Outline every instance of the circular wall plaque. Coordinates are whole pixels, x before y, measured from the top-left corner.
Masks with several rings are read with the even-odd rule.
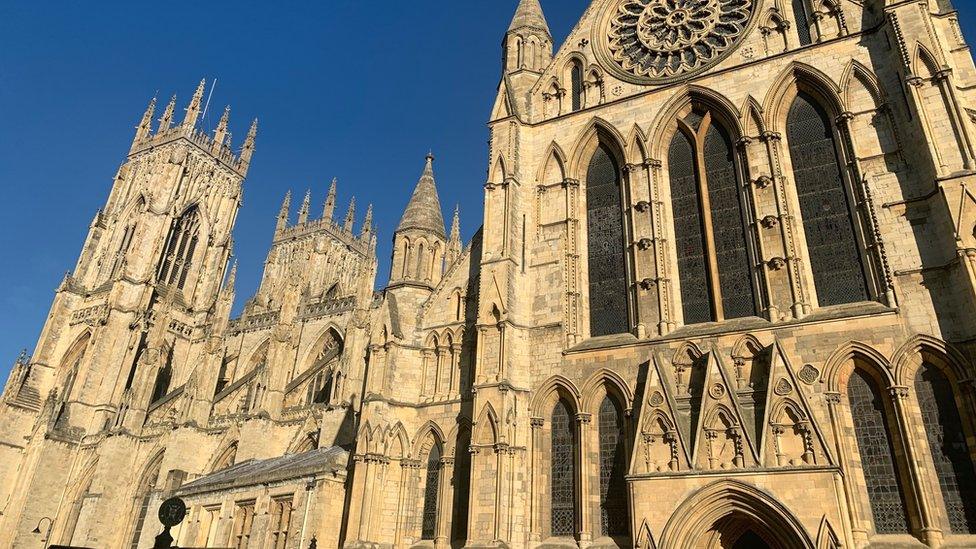
[[[701,72],[713,66],[728,56],[738,46],[753,23],[757,9],[757,0],[615,0],[604,7],[594,31],[594,44],[603,64],[619,77],[629,82],[650,84],[672,82]]]
[[[164,526],[171,527],[178,525],[185,518],[187,510],[185,502],[181,498],[173,497],[163,502],[160,507],[158,513],[158,517],[160,521]]]

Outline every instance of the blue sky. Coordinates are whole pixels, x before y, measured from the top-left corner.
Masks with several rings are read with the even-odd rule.
[[[163,101],[176,92],[181,110],[201,77],[218,80],[205,126],[211,130],[225,105],[232,105],[231,129],[239,145],[253,116],[261,119],[257,151],[245,188],[244,205],[235,230],[236,252],[241,264],[237,301],[242,302],[256,289],[282,197],[290,187],[300,197],[306,188],[313,189],[313,205],[322,204],[331,177],[339,177],[340,213],[355,193],[361,217],[367,203],[374,203],[380,238],[380,283],[386,280],[392,232],[420,174],[428,148],[435,152],[437,181],[446,217],[459,203],[465,240],[479,226],[487,160],[487,121],[499,76],[501,42],[517,0],[425,0],[420,2],[331,0],[324,2],[5,2],[0,5],[0,177],[6,209],[0,219],[0,256],[7,258],[0,274],[0,380],[22,347],[32,350],[62,275],[73,268],[94,212],[103,205],[116,170],[127,151],[137,122],[153,94]],[[560,43],[589,2],[585,0],[542,0],[554,37]],[[965,30],[976,31],[976,9],[958,0]]]

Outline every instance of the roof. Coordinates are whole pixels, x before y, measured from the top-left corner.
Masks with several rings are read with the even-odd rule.
[[[520,28],[529,27],[543,30],[547,35],[551,35],[550,31],[541,6],[539,0],[521,0],[508,30],[510,32]]]
[[[181,495],[191,495],[222,490],[227,488],[247,486],[296,478],[322,473],[334,474],[345,469],[348,461],[348,451],[338,447],[333,447],[326,449],[318,449],[298,454],[292,454],[270,459],[244,461],[227,468],[196,479],[182,486],[177,493]]]
[[[409,229],[417,229],[427,231],[446,239],[445,225],[433,174],[433,156],[428,153],[425,167],[398,227],[397,232]]]

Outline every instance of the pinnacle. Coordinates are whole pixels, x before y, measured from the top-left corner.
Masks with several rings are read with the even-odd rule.
[[[541,6],[539,0],[521,0],[508,30],[510,32],[523,28],[534,28],[544,31],[547,35],[551,35],[548,25]]]
[[[424,170],[410,200],[397,230],[401,231],[409,229],[416,229],[428,231],[442,238],[446,237],[445,226],[435,182],[433,170],[434,156],[428,153]]]

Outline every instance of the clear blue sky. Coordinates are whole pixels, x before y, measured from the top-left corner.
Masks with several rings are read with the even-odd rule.
[[[245,189],[244,205],[235,230],[236,252],[241,264],[238,288],[239,304],[255,291],[282,197],[289,187],[299,196],[311,186],[314,206],[320,206],[332,176],[339,177],[340,211],[355,192],[361,216],[366,204],[373,201],[380,232],[380,284],[387,277],[391,235],[420,173],[428,148],[435,152],[437,181],[446,217],[457,202],[461,205],[463,238],[468,239],[480,224],[482,194],[487,166],[487,120],[499,78],[501,42],[517,0],[474,0],[275,2],[8,2],[0,3],[0,182],[5,210],[0,219],[0,257],[6,258],[0,277],[0,383],[21,348],[32,350],[63,272],[73,268],[94,212],[104,204],[113,176],[128,149],[136,123],[154,93],[163,101],[176,92],[182,109],[201,77],[219,78],[206,125],[211,130],[224,105],[232,105],[231,128],[239,145],[253,116],[261,118],[257,152]],[[555,40],[560,43],[588,4],[588,0],[542,0]],[[956,0],[971,38],[976,27],[976,9]]]

